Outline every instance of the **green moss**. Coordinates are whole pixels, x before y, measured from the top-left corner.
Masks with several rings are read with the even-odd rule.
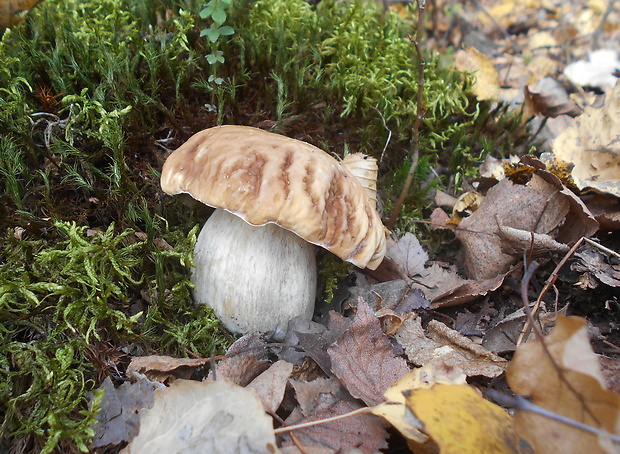
[[[14,231],[0,241],[2,264],[0,271],[0,335],[3,341],[0,345],[0,401],[6,404],[0,434],[10,441],[24,435],[44,452],[52,452],[61,440],[70,440],[84,452],[92,434],[91,428],[96,408],[88,410],[85,394],[96,386],[95,376],[111,374],[113,370],[97,370],[87,355],[87,351],[97,351],[97,342],[104,341],[119,345],[133,343],[161,352],[179,353],[180,346],[205,356],[220,349],[227,338],[217,329],[217,321],[205,307],[196,308],[191,304],[189,279],[185,269],[191,262],[196,229],[183,239],[175,232],[160,232],[174,245],[174,249],[158,247],[152,239],[138,237],[132,229],[116,233],[113,224],[106,231],[88,230],[73,223],[56,222],[49,231],[59,239],[50,247],[47,241],[16,237]]]

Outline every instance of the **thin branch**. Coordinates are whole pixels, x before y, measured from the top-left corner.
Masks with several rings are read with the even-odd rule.
[[[354,416],[361,414],[370,413],[375,407],[364,407],[353,411],[332,417],[327,418],[319,420],[311,421],[294,425],[281,427],[273,430],[276,435],[292,431],[306,428],[341,420]]]
[[[489,389],[486,393],[488,397],[503,406],[513,408],[519,411],[526,411],[534,413],[587,432],[597,436],[603,434],[607,434],[614,443],[620,444],[620,437],[606,431],[592,427],[553,412],[538,406],[532,403],[521,396],[510,396],[497,391],[493,389]]]
[[[415,39],[409,34],[409,40],[414,44],[419,61],[418,72],[417,107],[417,116],[413,127],[411,144],[412,150],[412,162],[405,182],[403,188],[386,225],[387,229],[391,230],[395,224],[412,182],[419,162],[419,131],[422,119],[424,118],[426,112],[426,108],[424,104],[423,89],[425,81],[424,72],[425,66],[425,62],[422,51],[421,42],[423,30],[423,19],[426,0],[418,0],[418,12],[416,36]]]

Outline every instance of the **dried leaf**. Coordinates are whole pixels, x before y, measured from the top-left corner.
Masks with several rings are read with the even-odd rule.
[[[395,260],[402,268],[406,274],[411,277],[418,275],[424,276],[426,272],[424,267],[429,258],[427,253],[426,253],[417,239],[413,234],[407,232],[395,243],[389,245],[387,251],[387,255]]]
[[[293,370],[293,364],[280,360],[271,365],[272,366],[253,380],[246,388],[255,390],[266,409],[272,413],[276,412],[280,405],[284,396],[285,388],[289,378]]]
[[[420,317],[411,317],[405,321],[403,325],[397,333],[396,338],[403,347],[407,356],[412,363],[419,366],[423,366],[439,358],[448,366],[460,369],[468,376],[485,376],[491,378],[501,375],[505,370],[507,363],[504,359],[489,351],[438,321],[432,320],[427,327],[428,335],[423,330]]]
[[[131,378],[137,373],[146,375],[152,381],[157,381],[161,383],[165,383],[172,382],[178,378],[189,379],[197,367],[201,367],[209,362],[208,358],[191,359],[187,358],[177,358],[166,356],[150,355],[152,356],[133,357],[127,369],[126,375]]]
[[[228,381],[204,382],[177,380],[169,388],[156,391],[153,407],[140,413],[140,434],[121,452],[125,454],[154,453],[171,453],[197,454],[206,452],[227,454],[252,452],[269,454],[279,452],[275,440],[271,418],[264,412],[262,403],[253,391],[238,386]]]
[[[225,358],[216,364],[216,379],[226,378],[240,386],[245,386],[261,373],[269,367],[267,351],[264,341],[257,334],[250,334],[242,337],[233,343],[229,348]],[[209,378],[213,379],[213,374],[209,373]]]
[[[295,436],[306,452],[326,452],[319,449],[328,447],[330,453],[349,452],[356,449],[363,453],[376,453],[379,449],[387,447],[387,435],[385,422],[376,416],[369,414],[360,414],[350,417],[302,429],[295,430]],[[321,393],[318,397],[318,401],[315,407],[310,410],[309,415],[301,419],[296,419],[294,415],[286,420],[286,425],[290,425],[322,420],[347,413],[363,407],[360,403],[350,397],[337,397],[328,393]],[[291,444],[287,437],[286,444]]]
[[[365,302],[361,301],[358,305],[356,315],[352,324],[328,350],[332,365],[332,371],[342,382],[351,395],[364,401],[367,405],[372,406],[384,400],[383,393],[395,382],[409,371],[405,361],[395,356],[393,347],[388,337],[383,333],[379,320]]]
[[[574,125],[562,133],[552,144],[553,151],[558,159],[574,165],[572,172],[573,181],[579,189],[592,188],[598,191],[620,197],[620,141],[618,137],[620,129],[620,84],[616,83],[614,90],[608,91],[604,106],[599,109],[587,107],[582,115],[578,117]]]
[[[475,48],[470,46],[465,50],[458,50],[455,59],[455,65],[458,70],[465,71],[473,73],[475,80],[473,91],[479,100],[495,100],[499,99],[501,82],[497,71],[491,60]]]
[[[523,343],[517,350],[507,372],[507,380],[512,390],[523,396],[532,397],[534,404],[570,419],[613,434],[620,435],[620,395],[606,390],[605,381],[599,368],[598,360],[590,346],[585,320],[578,317],[566,317],[559,315],[554,330],[545,339],[546,346],[557,367],[562,371],[560,375],[538,341]],[[517,433],[529,443],[537,453],[574,452],[586,452],[590,453],[607,452],[598,443],[599,437],[543,416],[530,412],[518,412],[515,417],[515,426]]]
[[[428,440],[428,436],[420,431],[421,427],[419,421],[411,412],[407,406],[406,396],[410,390],[421,388],[429,388],[436,383],[457,384],[466,384],[465,377],[458,369],[447,366],[443,363],[437,362],[438,369],[434,364],[413,370],[399,380],[384,393],[387,402],[376,405],[372,410],[373,414],[383,417],[395,427],[405,437],[418,443],[424,443]]]
[[[109,377],[104,380],[100,388],[104,390],[105,394],[96,418],[98,423],[93,426],[94,434],[91,448],[98,448],[110,445],[117,445],[131,440],[138,434],[140,425],[138,412],[144,408],[150,408],[153,404],[155,389],[164,388],[162,384],[152,382],[143,377],[139,377],[135,383],[126,382],[116,389]]]
[[[511,417],[500,407],[482,398],[473,387],[465,385],[456,385],[436,384],[430,389],[418,389],[411,391],[407,398],[407,405],[422,423],[424,432],[436,442],[442,454],[465,454],[469,453],[510,454],[519,452],[518,441],[513,429]]]

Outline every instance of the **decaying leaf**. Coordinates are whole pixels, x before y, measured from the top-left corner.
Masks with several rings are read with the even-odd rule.
[[[578,317],[565,317],[560,315],[553,331],[545,339],[546,347],[554,361],[555,367],[545,352],[539,341],[525,343],[518,348],[507,372],[507,380],[512,390],[523,396],[532,397],[534,404],[565,417],[615,435],[620,435],[620,395],[607,390],[604,379],[600,370],[598,360],[589,343],[585,320]],[[599,445],[599,437],[538,414],[526,411],[515,414],[515,426],[517,433],[531,445],[537,453],[575,452],[601,453],[609,451]]]
[[[482,398],[473,387],[466,385],[456,385],[436,384],[430,389],[418,389],[411,391],[407,397],[407,406],[422,423],[424,432],[437,444],[442,454],[484,453],[495,454],[511,454],[519,452],[518,441],[512,426],[512,419],[502,408]]]
[[[383,333],[379,320],[365,302],[358,303],[356,316],[352,324],[328,350],[332,365],[332,371],[341,381],[352,396],[360,399],[371,406],[384,401],[383,392],[409,371],[404,359],[395,356],[393,347],[388,337]]]
[[[427,327],[427,332],[422,328],[420,317],[411,317],[405,321],[403,325],[397,333],[396,338],[403,347],[408,358],[414,365],[423,366],[434,360],[439,358],[448,366],[460,369],[468,376],[485,376],[491,378],[501,375],[505,370],[507,364],[505,360],[438,321],[432,320]]]
[[[395,257],[388,256],[403,273],[405,278],[410,278],[408,286],[412,289],[416,289],[422,292],[431,303],[430,307],[434,309],[462,304],[471,301],[496,289],[503,283],[504,275],[493,276],[493,278],[479,281],[465,279],[459,275],[455,267],[433,262],[424,266],[423,258],[427,257],[426,253],[415,236],[407,233],[396,244],[389,247],[388,254],[394,253]]]
[[[276,442],[271,418],[263,411],[263,405],[254,391],[240,387],[226,380],[201,382],[182,380],[177,380],[169,388],[156,391],[153,407],[140,413],[140,433],[121,453],[128,454],[163,454],[182,453],[186,454],[219,453],[225,454],[249,452],[271,454],[279,452]]]
[[[363,453],[374,453],[387,446],[386,440],[387,436],[386,425],[381,419],[369,414],[361,414],[355,416],[294,431],[294,435],[307,452],[327,453],[346,452],[356,449]],[[362,408],[361,404],[350,396],[335,379],[318,379],[310,382],[291,381],[300,405],[286,420],[286,426],[320,420],[350,412]],[[285,446],[293,443],[286,435]],[[286,452],[300,452],[287,446]]]
[[[138,412],[144,408],[149,408],[153,405],[155,389],[165,388],[163,384],[151,382],[144,377],[138,377],[135,383],[125,382],[116,389],[108,376],[101,386],[105,393],[99,412],[96,417],[98,423],[93,426],[94,434],[91,446],[92,449],[111,445],[115,446],[131,440],[138,434],[140,426]]]
[[[579,251],[574,254],[574,261],[571,265],[571,269],[580,273],[587,274],[586,280],[591,282],[591,276],[595,277],[597,281],[612,287],[620,287],[620,261],[617,256],[609,256],[600,249],[586,243]]]
[[[556,157],[563,161],[574,165],[571,174],[574,182],[579,189],[592,188],[600,192],[620,197],[620,83],[616,83],[615,87],[607,93],[604,106],[599,109],[587,107],[582,115],[578,117],[574,125],[558,136],[551,146]]]
[[[268,369],[253,380],[247,387],[255,391],[263,403],[266,409],[272,413],[276,412],[280,405],[284,396],[285,388],[289,378],[293,370],[293,364],[280,360],[271,365]]]
[[[232,344],[227,351],[225,358],[216,365],[216,379],[225,378],[240,386],[245,386],[261,373],[269,367],[269,363],[265,343],[257,334],[250,334],[242,337]],[[209,378],[213,378],[213,374],[209,373]]]
[[[533,174],[527,185],[517,184],[505,178],[489,190],[485,198],[476,212],[462,221],[455,235],[463,243],[464,263],[469,278],[477,280],[488,279],[508,272],[513,264],[526,252],[530,253],[535,252],[544,255],[555,245],[554,240],[568,243],[576,241],[582,236],[589,236],[598,228],[598,224],[588,212],[584,205],[571,195],[553,175],[542,172]],[[529,235],[530,240],[528,248],[519,250],[519,245],[524,246]],[[511,239],[507,241],[502,239],[502,235]]]
[[[190,358],[176,358],[168,356],[150,355],[152,356],[133,357],[127,369],[126,375],[131,378],[137,373],[146,375],[150,380],[162,383],[170,383],[178,378],[189,379],[196,368],[204,365],[209,362],[209,358],[188,359]]]
[[[455,65],[457,69],[473,73],[475,80],[473,90],[477,98],[481,100],[495,100],[499,99],[501,82],[497,71],[490,59],[475,48],[470,46],[465,50],[459,50],[455,57]]]
[[[532,86],[525,86],[525,106],[524,119],[530,118],[533,115],[540,115],[548,117],[556,117],[560,115],[568,115],[574,117],[582,113],[581,109],[570,99],[566,90],[559,82],[551,77],[544,77]]]

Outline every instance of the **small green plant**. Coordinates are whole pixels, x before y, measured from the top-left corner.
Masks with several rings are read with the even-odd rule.
[[[211,19],[212,21],[209,27],[201,30],[201,36],[206,36],[211,44],[211,52],[206,55],[206,59],[213,69],[212,73],[209,77],[208,81],[220,85],[224,82],[224,79],[216,76],[218,64],[224,64],[225,58],[222,50],[218,46],[221,36],[229,36],[234,34],[234,29],[228,25],[224,25],[227,18],[226,10],[231,6],[233,0],[210,0],[205,7],[200,12],[201,19]]]

